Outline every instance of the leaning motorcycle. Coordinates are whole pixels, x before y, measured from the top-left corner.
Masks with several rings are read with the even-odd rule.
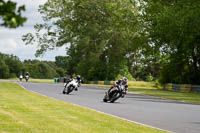
[[[74,90],[78,88],[78,81],[75,79],[74,79],[67,84],[65,82],[64,87],[63,94],[68,94],[72,92]]]
[[[121,97],[122,99],[125,95],[126,94],[125,90],[126,92],[125,87],[124,85],[120,85],[111,87],[112,89],[112,91],[108,92],[107,91],[104,97],[103,100],[105,102],[111,101],[109,102],[113,103],[118,99]]]

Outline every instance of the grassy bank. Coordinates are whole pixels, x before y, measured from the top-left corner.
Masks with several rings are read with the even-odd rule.
[[[68,103],[45,97],[25,90],[16,84],[7,82],[0,82],[0,98],[1,96],[0,103],[0,132],[11,132],[30,133],[34,132],[39,133],[164,133],[164,131],[154,129],[125,121],[103,114],[84,108],[79,107]]]

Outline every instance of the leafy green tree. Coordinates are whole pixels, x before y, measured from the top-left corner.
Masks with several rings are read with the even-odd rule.
[[[10,71],[9,70],[10,73],[10,77],[9,75],[10,78],[19,77],[20,74],[22,70],[23,65],[22,64],[22,63],[17,56],[11,55],[10,55],[6,58],[5,59],[6,65],[8,66]]]
[[[23,23],[26,22],[27,19],[24,17],[22,17],[21,12],[26,10],[24,5],[17,7],[17,3],[15,2],[13,2],[9,0],[7,2],[3,0],[0,0],[0,21],[1,19],[3,23],[0,23],[1,26],[4,26],[10,28],[16,28],[20,26],[23,26]]]
[[[39,66],[35,64],[29,64],[31,63],[26,64],[28,63],[24,63],[24,74],[23,72],[24,76],[26,72],[29,72],[31,78],[41,78],[42,77],[40,71],[39,70]]]
[[[0,78],[9,78],[9,68],[6,64],[4,60],[0,59]]]
[[[30,77],[34,78],[38,78],[45,79],[54,78],[56,75],[57,77],[56,68],[53,68],[49,65],[48,64],[46,61],[42,61],[34,60],[33,61],[29,60],[27,62],[27,59],[25,63],[24,64],[24,68],[26,72],[27,70],[30,74]]]
[[[65,77],[66,75],[66,73],[64,69],[62,68],[57,67],[56,69],[55,69],[57,74],[61,77]]]
[[[200,12],[199,4],[200,6],[200,1],[193,0],[187,1],[189,0],[178,0],[180,1],[174,0],[171,1],[167,0],[166,1],[160,0],[143,0],[146,2],[143,4],[143,15],[145,26],[144,31],[145,36],[149,39],[147,45],[154,45],[160,53],[160,57],[166,60],[160,60],[161,67],[160,76],[160,81],[164,83],[168,82],[179,83],[185,83],[200,84],[198,78],[200,75],[200,44],[199,40],[200,34],[200,22],[199,18]]]
[[[38,66],[40,74],[40,78],[53,78],[56,74],[55,70],[54,70],[47,65],[46,63],[41,62],[35,65],[37,65]]]
[[[19,76],[22,70],[22,63],[17,56],[11,55],[0,53],[0,58],[2,61],[2,71],[4,67],[5,71],[4,69],[5,73],[5,76],[2,75],[2,77],[8,78],[12,78],[17,77]],[[4,64],[5,62],[5,66]],[[8,70],[7,68],[8,66]]]
[[[85,79],[98,79],[102,80],[107,79],[114,79],[119,72],[119,70],[123,68],[121,64],[127,60],[127,56],[131,54],[139,46],[134,40],[139,36],[138,31],[141,30],[141,26],[138,23],[138,10],[137,6],[136,1],[124,0],[113,0],[109,1],[105,0],[82,0],[66,1],[48,0],[44,5],[40,6],[40,13],[43,14],[44,24],[35,24],[36,33],[34,34],[29,33],[23,36],[23,40],[28,44],[32,44],[36,43],[39,47],[35,55],[38,56],[49,50],[65,45],[67,45],[67,53],[69,57],[68,73],[71,75],[75,74],[79,74],[84,75]],[[45,32],[39,32],[41,31],[47,31]]]
[[[67,56],[56,56],[55,59],[55,63],[57,67],[62,67],[60,68],[66,69],[67,67],[67,65],[69,61],[69,57]]]
[[[21,62],[17,56],[0,53],[0,78],[8,78],[19,77],[20,74],[25,75],[26,72],[29,72],[31,78],[44,78],[44,79],[48,78],[52,78],[62,76],[62,77],[65,76],[66,72],[63,68],[58,68],[60,67],[56,66],[55,62],[51,61],[47,61],[31,60],[24,60],[24,62]]]

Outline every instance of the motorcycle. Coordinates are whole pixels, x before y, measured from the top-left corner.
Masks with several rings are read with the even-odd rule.
[[[108,92],[107,91],[104,97],[103,100],[105,102],[111,101],[109,102],[113,103],[118,99],[121,97],[122,99],[124,97],[126,93],[125,86],[123,85],[120,85],[111,87],[112,89],[112,91]]]
[[[76,79],[72,79],[72,82],[71,80],[68,84],[66,83],[65,82],[64,87],[63,94],[68,94],[72,92],[72,91],[77,89],[78,87],[78,81]]]
[[[29,77],[27,74],[25,77],[26,83],[27,81],[28,83]]]
[[[23,77],[24,76],[20,75],[19,80],[22,81]]]

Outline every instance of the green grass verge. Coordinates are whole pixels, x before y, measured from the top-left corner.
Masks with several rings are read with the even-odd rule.
[[[155,82],[151,82],[137,81],[128,81],[128,83],[129,87],[133,87],[142,88],[152,89],[156,89],[155,84]]]
[[[36,79],[30,78],[28,82],[32,82],[45,83],[54,83],[54,80],[52,79]],[[10,79],[0,79],[0,80],[9,81],[19,81],[19,79],[17,78],[12,78]],[[25,79],[23,79],[22,82],[25,82]]]
[[[0,132],[5,133],[9,132],[10,133],[30,133],[34,132],[39,133],[165,133],[162,131],[137,124],[132,123],[109,116],[104,114],[98,113],[92,110],[73,105],[72,104],[39,95],[23,89],[18,85],[14,83],[4,82],[0,82],[0,128]]]
[[[133,92],[137,94],[140,94],[153,96],[161,98],[174,100],[186,102],[191,103],[195,103],[200,104],[200,93],[193,93],[179,92],[167,91],[159,89],[155,89],[157,88],[151,86],[149,87],[147,86],[143,88],[139,85],[139,88],[137,84],[136,86],[131,85],[133,86],[129,86],[129,92]],[[88,84],[84,86],[94,86],[106,88],[110,88],[112,86],[110,85],[102,85],[92,84]]]
[[[54,83],[53,79],[33,79],[31,78],[30,77],[29,82],[33,82],[44,83]]]
[[[134,88],[130,88],[129,91],[139,94],[141,94],[153,96],[161,98],[174,100],[190,103],[195,103],[200,104],[200,94],[198,93],[194,93],[178,92],[168,91],[157,89],[150,89]]]

